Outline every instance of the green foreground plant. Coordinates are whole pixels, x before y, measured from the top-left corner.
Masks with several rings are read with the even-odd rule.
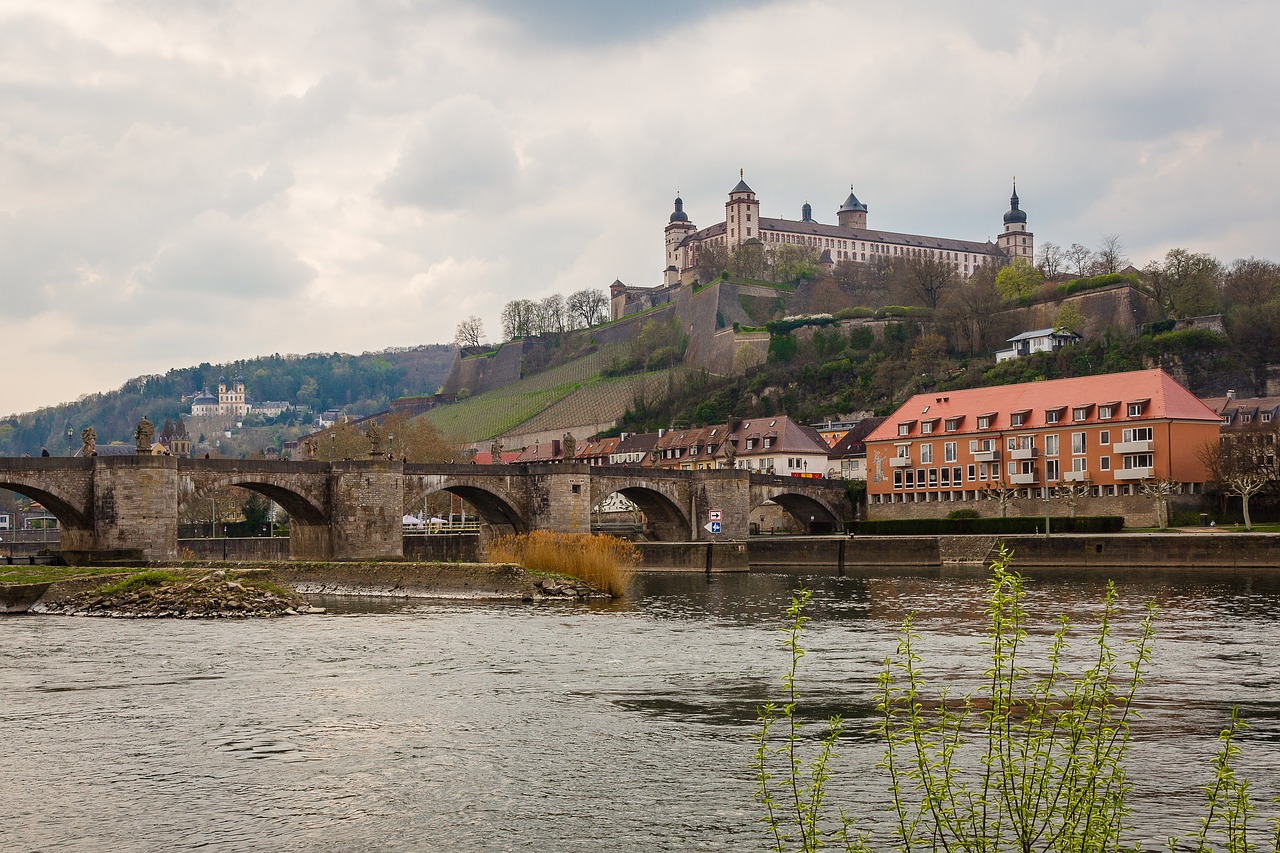
[[[1071,625],[1064,616],[1051,636],[1045,661],[1031,667],[1023,577],[1010,570],[1012,554],[1004,548],[992,565],[987,602],[989,664],[977,693],[954,698],[946,688],[935,698],[929,698],[913,618],[904,621],[895,654],[886,659],[877,681],[877,733],[885,748],[877,768],[883,772],[891,804],[886,815],[863,815],[860,825],[841,808],[828,807],[828,786],[844,725],[839,716],[830,717],[813,755],[804,758],[797,670],[805,653],[800,640],[812,591],[802,589],[792,600],[784,630],[790,663],[782,679],[785,702],[759,708],[755,758],[756,794],[772,850],[809,852],[835,845],[850,851],[871,851],[869,827],[892,837],[892,848],[904,851],[1091,851],[1140,849],[1137,843],[1125,843],[1132,786],[1125,772],[1136,698],[1152,653],[1155,607],[1149,605],[1134,637],[1118,642],[1113,634],[1117,597],[1114,583],[1108,583],[1097,627],[1087,640],[1082,672],[1069,673]],[[1189,837],[1168,839],[1168,850],[1250,852],[1259,848],[1250,838],[1249,821],[1256,813],[1247,784],[1233,769],[1243,722],[1235,712],[1220,736],[1203,819]],[[1270,847],[1280,852],[1280,820],[1271,819]]]

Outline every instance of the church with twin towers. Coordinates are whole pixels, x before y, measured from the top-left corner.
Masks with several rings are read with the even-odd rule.
[[[666,266],[663,283],[666,287],[690,282],[699,251],[708,246],[721,246],[730,252],[745,243],[760,243],[766,250],[787,243],[810,247],[819,253],[822,264],[830,269],[840,264],[874,262],[877,258],[928,257],[950,264],[958,275],[967,278],[983,266],[1003,263],[1019,257],[1031,262],[1034,257],[1034,236],[1027,228],[1027,214],[1020,209],[1015,181],[1009,209],[1003,216],[1003,228],[995,243],[885,231],[868,227],[869,207],[854,194],[852,187],[846,200],[835,213],[836,224],[817,222],[808,203],[803,205],[799,220],[761,216],[761,203],[740,172],[740,181],[729,191],[724,220],[699,230],[683,210],[683,200],[678,196],[664,232]]]

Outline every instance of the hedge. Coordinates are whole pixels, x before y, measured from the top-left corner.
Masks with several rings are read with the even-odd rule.
[[[1044,517],[1017,517],[1009,518],[948,519],[939,518],[861,521],[849,524],[850,532],[856,535],[954,535],[977,534],[995,535],[1043,533]],[[1050,530],[1054,533],[1117,533],[1123,529],[1124,519],[1120,516],[1083,516],[1079,517],[1051,517]]]

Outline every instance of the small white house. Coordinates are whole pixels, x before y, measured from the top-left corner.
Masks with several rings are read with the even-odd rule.
[[[1051,328],[1023,332],[1007,340],[1010,346],[995,353],[996,363],[1035,353],[1056,351],[1067,345],[1076,343],[1081,339],[1079,335],[1068,330],[1056,330]]]

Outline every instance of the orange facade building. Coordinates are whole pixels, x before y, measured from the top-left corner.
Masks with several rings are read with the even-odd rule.
[[[1059,486],[1073,483],[1086,487],[1090,496],[1102,498],[1139,494],[1143,480],[1175,480],[1178,494],[1201,492],[1209,473],[1199,457],[1201,447],[1218,442],[1221,417],[1160,369],[915,395],[866,438],[869,510],[882,517],[895,516],[894,505],[979,500],[995,489],[1014,488],[1022,498],[1044,498]]]

